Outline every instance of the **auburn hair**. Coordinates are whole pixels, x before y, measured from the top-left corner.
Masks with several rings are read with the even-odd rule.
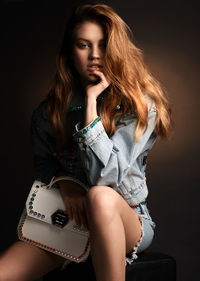
[[[72,59],[73,39],[76,27],[81,24],[88,21],[95,22],[100,25],[103,29],[106,41],[104,60],[104,74],[110,83],[108,96],[106,95],[100,109],[100,114],[103,125],[109,137],[113,135],[116,130],[115,119],[118,116],[123,116],[129,113],[137,113],[137,124],[135,134],[136,142],[146,129],[148,124],[148,111],[145,96],[146,94],[154,101],[157,112],[156,123],[156,128],[157,134],[164,138],[169,136],[171,129],[171,110],[167,99],[158,81],[152,75],[145,64],[142,52],[133,44],[132,33],[128,26],[112,8],[104,4],[98,4],[91,3],[78,5],[67,23],[59,53],[56,58],[56,69],[54,78],[48,96],[47,114],[54,132],[57,138],[57,145],[64,145],[67,133],[64,128],[66,115],[66,111],[70,103],[75,85],[75,78],[77,75]],[[116,105],[120,105],[120,109],[116,110]]]

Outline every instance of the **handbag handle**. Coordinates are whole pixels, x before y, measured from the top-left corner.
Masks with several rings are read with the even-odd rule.
[[[87,191],[88,191],[88,187],[80,181],[78,179],[68,176],[61,176],[57,177],[53,176],[49,183],[49,184],[46,185],[46,184],[43,185],[42,183],[42,186],[46,186],[47,190],[48,189],[54,188],[52,187],[57,183],[62,180],[69,180],[77,183]]]

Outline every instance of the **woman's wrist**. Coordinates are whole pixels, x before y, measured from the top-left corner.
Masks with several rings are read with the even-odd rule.
[[[87,97],[86,99],[86,103],[85,118],[85,122],[84,126],[86,126],[96,119],[98,117],[97,112],[97,101],[95,97]]]
[[[97,103],[97,99],[94,97],[86,97],[85,102],[86,110],[92,110],[96,109]]]

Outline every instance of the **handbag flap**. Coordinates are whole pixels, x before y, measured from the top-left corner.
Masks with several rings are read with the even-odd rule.
[[[33,184],[29,194],[27,198],[26,205],[26,209],[28,217],[29,216],[50,224],[52,224],[52,215],[56,213],[59,210],[61,214],[66,213],[66,209],[62,198],[60,192],[55,186],[50,189],[49,190],[45,184],[41,182],[36,180]]]

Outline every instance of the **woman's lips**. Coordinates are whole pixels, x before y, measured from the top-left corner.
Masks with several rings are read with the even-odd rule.
[[[98,65],[100,66],[97,65],[93,65],[95,66],[89,66],[87,67],[88,71],[93,71],[97,70],[98,71],[102,69],[102,66]]]

